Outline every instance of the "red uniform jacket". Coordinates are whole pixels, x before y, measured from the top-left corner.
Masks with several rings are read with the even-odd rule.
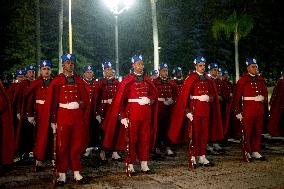
[[[173,78],[175,79],[173,80],[176,84],[178,87],[178,96],[180,93],[181,89],[183,85],[184,80],[182,79]]]
[[[170,79],[164,80],[159,77],[154,80],[153,81],[155,86],[156,86],[158,93],[158,98],[163,98],[167,100],[167,98],[172,98],[174,102],[177,100],[178,92],[178,87],[174,80],[168,80]],[[167,106],[169,105],[165,105],[163,101],[158,101],[159,106],[158,110],[160,115],[163,115],[163,112],[171,112],[171,109],[174,104]]]
[[[58,97],[59,92],[58,89],[59,86],[67,84],[66,78],[65,77],[63,73],[62,73],[57,76],[57,77],[53,79],[47,91],[47,95],[46,97],[44,115],[45,115],[41,120],[40,126],[38,129],[36,141],[36,145],[34,149],[34,154],[37,160],[44,160],[48,136],[48,130],[50,126],[51,121],[52,122],[56,123],[57,121],[57,105],[52,102],[57,100],[53,98],[64,98],[63,95],[60,97]],[[88,109],[89,107],[87,102],[88,100],[85,83],[78,75],[74,74],[74,81],[79,87],[80,93],[87,95],[85,97],[80,100],[84,103],[80,104],[80,108],[85,109],[85,111],[89,111]],[[87,134],[88,130],[88,124],[87,126],[88,121],[86,117],[86,114],[84,114],[84,121],[86,141],[86,145],[87,145],[88,137],[90,135]],[[66,104],[71,99],[65,98],[67,99],[60,99],[62,100],[66,100]],[[82,146],[83,149],[87,146]]]
[[[26,105],[25,110],[27,117],[30,117],[39,116],[34,114],[38,112],[38,107],[39,105],[35,102],[38,100],[45,102],[46,98],[46,95],[48,86],[45,86],[44,83],[44,79],[41,77],[40,77],[35,80],[36,81],[31,82],[31,84],[27,91],[25,91],[24,96],[25,102],[26,100]],[[51,82],[51,79],[50,80]]]
[[[124,126],[116,123],[119,121],[119,113],[121,113],[121,118],[128,118],[127,113],[129,108],[135,112],[130,116],[133,116],[132,119],[138,119],[141,117],[145,116],[145,114],[141,112],[136,113],[135,110],[135,103],[127,103],[134,105],[125,106],[126,95],[128,90],[137,80],[136,76],[133,74],[129,74],[123,79],[118,88],[116,96],[112,105],[110,109],[107,113],[105,120],[103,123],[103,128],[105,131],[105,135],[104,139],[103,144],[106,149],[121,150],[125,150],[126,146],[124,134],[125,130]],[[154,95],[153,99],[150,100],[156,100],[152,106],[152,114],[151,131],[150,148],[154,148],[155,144],[155,140],[157,127],[157,113],[158,103],[156,103],[157,91],[154,85],[151,80],[148,76],[144,76],[144,80],[147,84]],[[132,98],[138,98],[138,96],[134,97]]]
[[[13,121],[12,114],[9,97],[8,96],[5,91],[1,81],[0,82],[0,126],[1,132],[0,146],[1,152],[0,164],[12,164],[14,159],[14,134]]]
[[[89,83],[85,78],[84,80],[85,86],[89,101],[88,100],[89,106],[89,111],[84,113],[86,113],[86,118],[88,121],[89,122],[85,124],[91,125],[89,124],[94,124],[94,120],[96,116],[96,110],[95,112],[98,103],[97,101],[98,97],[98,93],[99,91],[97,82],[93,79],[91,83]]]
[[[97,110],[102,119],[104,119],[112,103],[113,102],[109,103],[107,101],[111,99],[113,101],[116,95],[118,89],[119,83],[120,82],[116,79],[109,79],[103,78],[98,81],[98,88],[99,92],[98,99],[98,103]]]
[[[199,75],[195,73],[190,73],[184,82],[182,89],[175,105],[172,110],[171,121],[170,127],[168,132],[168,136],[173,143],[175,144],[183,142],[186,137],[183,135],[187,135],[186,129],[183,123],[186,118],[186,110],[191,92],[194,92],[192,87],[194,83],[199,80]],[[217,90],[216,86],[210,78],[204,73],[205,78],[211,83],[213,90],[214,99],[214,103],[210,103],[211,107],[210,108],[210,115],[209,136],[209,141],[215,141],[223,139],[223,132],[221,116]],[[195,111],[195,115],[202,115],[209,110],[199,110]],[[206,103],[196,100],[190,100],[190,103]]]
[[[283,118],[281,118],[281,114],[283,117],[284,107],[284,79],[283,77],[279,79],[274,88],[273,91],[270,101],[270,116],[268,124],[268,130],[272,136],[283,136],[284,134],[284,125],[283,121],[282,124],[280,121],[281,119],[283,120]]]
[[[235,114],[242,113],[243,113],[243,116],[263,116],[266,110],[267,106],[268,93],[265,81],[261,76],[257,76],[253,77],[246,73],[241,77],[237,83],[234,93],[233,98],[232,107],[235,113]],[[242,97],[253,97],[257,96],[260,95],[264,96],[264,101],[262,102],[251,100],[243,100],[242,102]],[[254,78],[255,80],[252,79]]]

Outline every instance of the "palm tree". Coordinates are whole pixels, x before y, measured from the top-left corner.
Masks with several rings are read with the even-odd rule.
[[[224,32],[227,39],[231,39],[230,38],[233,33],[234,39],[235,55],[235,59],[236,79],[236,83],[239,79],[239,61],[238,44],[240,39],[247,36],[250,32],[252,29],[254,25],[253,19],[248,15],[247,14],[243,14],[237,15],[238,14],[234,11],[235,12],[226,19],[215,20],[213,23],[212,29],[213,35],[216,39],[218,38],[221,32]]]

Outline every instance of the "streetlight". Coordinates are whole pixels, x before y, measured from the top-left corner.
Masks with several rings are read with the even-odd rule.
[[[125,11],[126,10],[128,10],[133,1],[134,0],[105,0],[106,5],[109,7],[115,18],[115,44],[116,66],[116,73],[118,77],[120,74],[119,69],[119,65],[118,48],[118,15]]]
[[[157,19],[156,6],[157,0],[150,0],[151,4],[152,16],[152,21],[153,33],[153,37],[154,53],[154,69],[158,70],[159,60],[159,48],[160,50],[158,39],[158,30]]]

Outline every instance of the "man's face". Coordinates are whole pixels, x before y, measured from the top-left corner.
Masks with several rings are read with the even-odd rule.
[[[74,62],[70,60],[66,60],[63,65],[64,72],[65,71],[69,73],[72,73],[74,70]]]
[[[91,80],[93,78],[94,72],[90,70],[87,70],[87,72],[86,70],[84,74],[86,79]]]
[[[24,80],[25,77],[22,75],[18,75],[16,78],[16,79],[19,83]]]
[[[152,75],[150,76],[151,80],[153,80],[159,77],[158,76],[156,73],[156,75]]]
[[[40,73],[43,78],[47,78],[50,77],[51,73],[51,68],[49,66],[45,66],[40,68]]]
[[[138,74],[142,74],[143,72],[143,70],[144,66],[143,61],[139,60],[140,61],[135,61],[137,62],[133,63],[132,67],[133,65],[134,71],[134,72]]]
[[[196,71],[200,73],[200,74],[204,74],[205,70],[205,63],[203,62],[199,62],[201,63],[198,63],[195,65]]]
[[[258,73],[258,68],[257,64],[250,64],[247,68],[248,73],[252,74],[253,75],[257,75]]]
[[[29,79],[33,79],[35,76],[35,71],[33,70],[28,70],[26,73],[26,77]]]
[[[159,73],[161,78],[167,78],[168,76],[168,69],[166,68],[164,68],[160,70]]]
[[[105,68],[104,71],[104,73],[105,77],[110,78],[108,77],[113,77],[114,74],[112,69],[110,66],[109,68]]]
[[[214,77],[217,77],[218,72],[217,68],[214,68],[210,70],[210,74]]]
[[[176,72],[175,75],[176,78],[181,78],[182,75],[181,72]]]

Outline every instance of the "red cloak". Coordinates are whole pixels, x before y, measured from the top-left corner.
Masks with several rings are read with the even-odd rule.
[[[185,110],[188,103],[191,88],[194,82],[199,79],[199,76],[195,73],[190,73],[186,79],[185,79],[179,95],[176,103],[173,108],[171,116],[171,120],[170,127],[168,131],[168,135],[169,139],[173,142],[173,144],[181,143],[185,142],[184,139],[187,138],[188,133],[186,131],[186,127],[185,129],[186,124],[183,124],[185,119]],[[208,79],[212,85],[215,93],[215,99],[214,103],[210,103],[211,105],[210,112],[211,110],[210,116],[209,133],[208,137],[209,136],[208,140],[213,142],[216,141],[224,139],[223,135],[223,131],[221,115],[219,103],[218,96],[217,88],[213,81],[206,75],[205,74],[206,79]]]
[[[11,106],[10,100],[6,92],[5,91],[1,81],[0,82],[0,91],[3,102],[6,102],[6,107],[3,107],[4,109],[2,110],[2,106],[0,109],[0,113],[1,139],[0,138],[1,144],[0,142],[1,148],[1,160],[0,164],[12,164],[14,159],[14,135],[13,120]],[[1,103],[0,107],[1,106],[4,104],[5,103]]]
[[[132,85],[136,80],[136,76],[132,74],[129,74],[123,79],[118,88],[118,90],[115,98],[107,114],[102,126],[105,132],[104,140],[103,141],[103,145],[106,149],[119,150],[126,150],[125,135],[125,126],[121,125],[118,119],[119,112],[121,103],[123,99],[122,100],[123,95],[128,88],[128,86]],[[152,116],[150,139],[150,147],[152,150],[155,146],[156,135],[157,127],[157,122],[158,104],[156,100],[153,105],[154,107],[152,112]],[[144,81],[148,83],[150,86],[155,92],[157,95],[157,91],[154,85],[151,80],[148,76],[144,76]]]
[[[52,103],[53,91],[55,86],[60,85],[66,84],[67,80],[66,82],[65,75],[62,73],[57,76],[57,77],[53,79],[49,86],[47,90],[46,99],[44,106],[45,106],[44,117],[40,120],[40,124],[38,128],[36,139],[36,144],[34,150],[34,154],[37,160],[44,160],[45,156],[48,137],[48,130],[50,126],[51,122],[51,109]],[[85,116],[87,115],[85,113],[84,115],[84,121],[86,141],[87,144],[89,134],[87,134],[88,130],[87,125],[88,127],[88,121]],[[74,79],[75,83],[84,85],[85,87],[85,82],[76,74],[74,74]],[[87,109],[84,111],[89,111],[90,106],[88,105]],[[83,149],[87,146],[82,146]]]
[[[270,109],[270,116],[268,124],[268,129],[269,133],[273,136],[284,136],[284,124],[280,122],[281,118],[281,113],[283,117],[284,105],[284,79],[283,77],[279,79],[273,90],[272,96],[271,97],[270,104],[271,108]]]

